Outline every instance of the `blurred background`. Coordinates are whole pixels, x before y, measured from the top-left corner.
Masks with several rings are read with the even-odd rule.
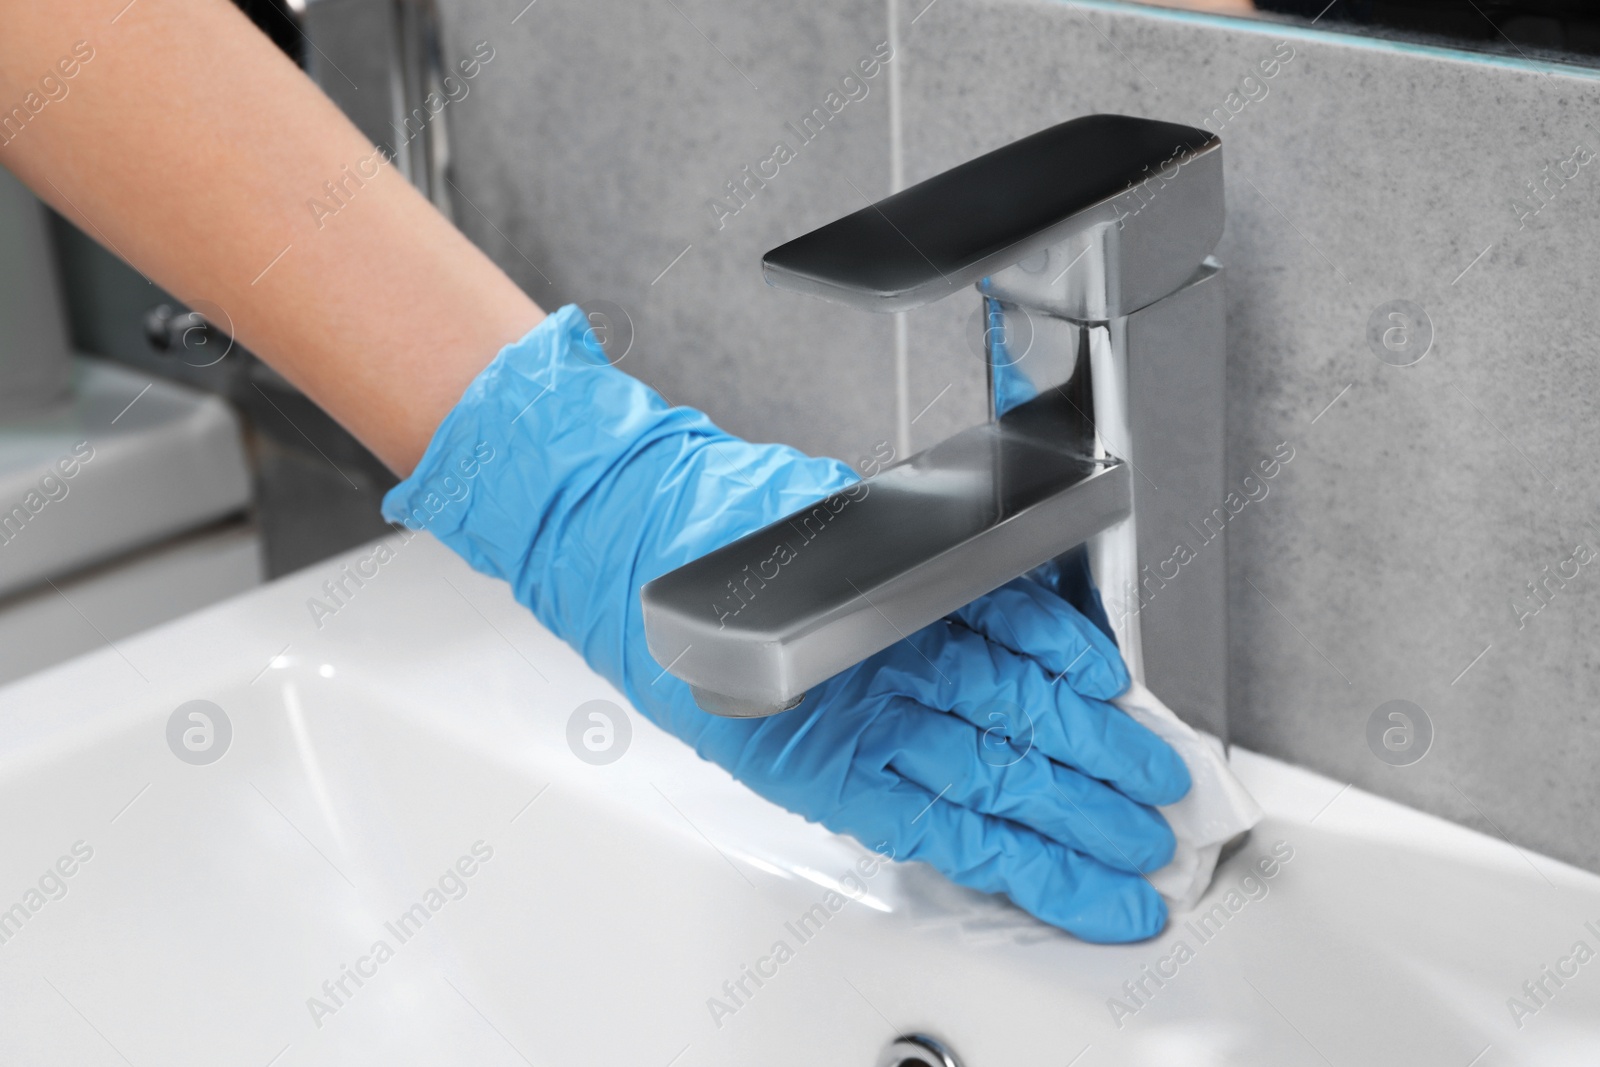
[[[7,512],[0,516],[0,684],[250,588],[386,532],[378,502],[395,479],[372,455],[282,378],[228,338],[225,308],[184,306],[0,171],[0,494]],[[383,0],[330,0],[316,4],[239,0],[240,7],[316,80],[417,185],[448,213],[440,182],[447,159],[443,121],[428,122],[414,137],[394,134],[438,85],[438,40],[432,4]],[[93,458],[40,488],[40,477],[88,437],[93,424]],[[74,498],[70,522],[55,498]]]

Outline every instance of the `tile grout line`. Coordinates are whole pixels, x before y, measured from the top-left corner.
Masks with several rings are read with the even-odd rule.
[[[899,192],[904,186],[904,157],[902,101],[900,69],[904,62],[898,15],[900,0],[886,0],[886,33],[891,49],[888,86],[888,133],[890,193]],[[895,431],[897,451],[902,458],[912,454],[911,435],[909,365],[909,334],[907,312],[893,313],[893,356]]]

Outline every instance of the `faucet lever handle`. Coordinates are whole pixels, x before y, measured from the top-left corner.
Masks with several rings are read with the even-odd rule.
[[[1119,115],[1091,115],[1058,124],[955,167],[769,251],[762,260],[766,283],[867,310],[896,311],[919,307],[1020,263],[1040,280],[1022,279],[1025,302],[1069,318],[1104,319],[1127,313],[1177,290],[1194,272],[1222,235],[1223,207],[1220,141],[1208,131],[1172,123]]]

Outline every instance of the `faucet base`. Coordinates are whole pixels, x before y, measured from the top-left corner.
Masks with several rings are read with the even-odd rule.
[[[696,704],[703,710],[719,716],[745,718],[765,717],[793,709],[803,702],[806,694],[802,692],[786,704],[778,705],[741,699],[691,685],[691,691]]]

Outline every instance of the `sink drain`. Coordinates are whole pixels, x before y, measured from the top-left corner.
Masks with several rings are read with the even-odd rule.
[[[879,1057],[876,1067],[962,1067],[961,1062],[949,1048],[939,1041],[922,1034],[905,1034],[894,1040]]]

